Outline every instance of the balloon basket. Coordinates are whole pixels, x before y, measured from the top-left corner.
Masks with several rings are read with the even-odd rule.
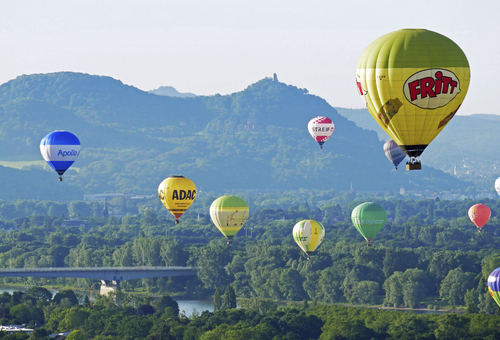
[[[62,181],[63,180],[61,176],[59,176],[58,181]]]
[[[414,162],[407,162],[406,165],[406,170],[421,170],[421,163],[420,161],[416,161]]]
[[[175,220],[175,224],[179,224],[179,220],[177,220],[179,219]]]

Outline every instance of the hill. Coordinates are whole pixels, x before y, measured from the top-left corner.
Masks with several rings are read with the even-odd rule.
[[[170,86],[162,86],[157,89],[149,91],[148,92],[153,94],[165,96],[176,97],[196,97],[196,95],[192,93],[182,93],[177,91],[174,87]]]
[[[477,188],[492,191],[494,181],[500,174],[500,165],[498,161],[500,157],[500,151],[497,146],[500,142],[500,116],[488,114],[476,114],[467,116],[455,116],[424,152],[421,158],[423,165],[427,165],[446,172],[464,180],[473,182]],[[355,123],[362,128],[376,132],[380,140],[385,141],[390,138],[375,121],[366,109],[353,109],[335,108],[339,113]]]
[[[155,193],[158,183],[168,175],[181,174],[193,180],[200,190],[222,192],[237,189],[278,190],[293,190],[301,188],[349,190],[351,186],[358,191],[382,191],[397,190],[403,185],[406,189],[445,190],[464,188],[471,185],[435,169],[427,168],[420,172],[394,171],[381,151],[382,143],[375,132],[364,130],[341,115],[322,98],[310,94],[305,90],[266,77],[240,92],[224,96],[201,96],[190,98],[160,96],[142,91],[112,78],[76,73],[64,72],[21,76],[0,86],[0,141],[5,144],[0,153],[0,160],[31,160],[40,159],[38,144],[42,136],[55,129],[66,129],[76,134],[81,139],[82,149],[80,157],[74,164],[80,168],[78,176],[68,176],[67,182],[87,193],[110,191],[123,191],[144,194]],[[324,115],[334,119],[336,126],[335,133],[321,151],[306,130],[307,122],[317,115]]]

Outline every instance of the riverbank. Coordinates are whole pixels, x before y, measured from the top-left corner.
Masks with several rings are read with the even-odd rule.
[[[336,305],[347,307],[366,308],[394,311],[407,312],[417,313],[424,314],[432,314],[455,313],[465,313],[465,309],[456,308],[452,309],[431,309],[423,307],[423,308],[396,307],[382,306],[360,305],[344,304],[337,303]]]

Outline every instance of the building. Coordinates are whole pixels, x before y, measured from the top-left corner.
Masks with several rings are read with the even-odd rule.
[[[83,227],[88,228],[89,226],[88,221],[86,220],[82,220],[75,218],[69,218],[71,219],[63,220],[61,226],[64,227]]]
[[[9,332],[7,333],[20,332],[27,332],[25,333],[30,334],[34,331],[33,329],[25,328],[24,326],[20,325],[0,325],[0,331]]]

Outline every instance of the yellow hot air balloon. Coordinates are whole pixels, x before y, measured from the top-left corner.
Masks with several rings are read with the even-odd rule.
[[[231,243],[234,236],[235,236],[245,223],[249,215],[249,208],[246,202],[242,199],[236,196],[227,195],[218,198],[210,205],[210,217],[215,225],[228,240],[227,244]]]
[[[176,219],[175,224],[179,223],[179,219],[182,215],[191,205],[196,197],[196,185],[190,180],[182,176],[172,176],[163,180],[158,187],[158,195],[162,203]]]
[[[298,246],[306,253],[308,261],[310,258],[310,254],[315,251],[322,242],[325,236],[325,229],[321,223],[313,220],[303,220],[297,223],[296,223],[293,229],[293,237]]]
[[[403,29],[385,35],[377,39],[366,48],[358,62],[356,73],[357,87],[370,113],[377,122],[411,159],[406,170],[421,169],[421,163],[417,158],[456,114],[464,99],[468,89],[470,80],[470,70],[466,56],[457,44],[448,38],[435,32],[423,29]]]

